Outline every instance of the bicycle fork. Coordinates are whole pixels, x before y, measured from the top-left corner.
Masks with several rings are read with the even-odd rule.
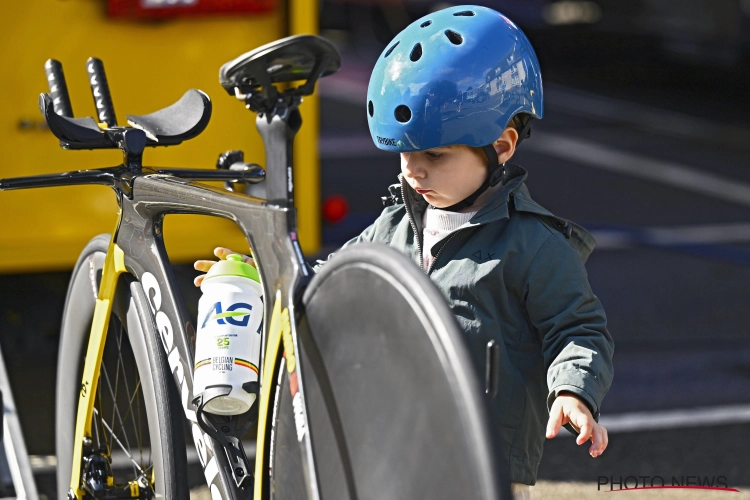
[[[93,451],[91,426],[102,359],[118,278],[125,270],[124,253],[114,241],[114,235],[108,248],[104,264],[84,363],[83,374],[79,395],[75,428],[72,466],[68,499],[82,500],[86,492],[82,488],[82,468],[84,460],[83,450]],[[87,477],[90,474],[92,482],[103,482],[105,487],[112,488],[114,484],[108,460],[101,455],[93,454],[86,458]],[[122,491],[124,498],[140,498],[140,489],[147,486],[134,481]],[[118,213],[118,228],[120,218]]]

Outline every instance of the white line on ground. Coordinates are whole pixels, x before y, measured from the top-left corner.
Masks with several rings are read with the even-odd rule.
[[[543,139],[528,141],[524,147],[534,151],[574,161],[578,163],[666,184],[728,201],[750,206],[750,186],[682,164],[654,159],[613,149],[590,141],[548,132],[537,132],[534,137]],[[717,136],[728,137],[729,131],[733,130],[732,142],[739,144],[750,144],[750,132],[743,129],[725,127],[675,113],[593,95],[557,86],[551,86],[550,103],[572,112],[594,114],[600,118],[609,118],[630,123],[650,122],[655,123],[664,131],[673,130],[687,136],[695,134],[696,127],[703,129],[708,126],[719,127],[723,132]],[[322,96],[353,104],[363,104],[366,99],[367,85],[363,82],[349,78],[332,76],[321,83],[320,92]],[[338,138],[326,138],[321,140],[321,156],[327,158],[339,158],[375,154],[379,151],[370,145],[364,137]]]
[[[750,130],[735,126],[726,125],[672,111],[657,108],[591,93],[555,84],[544,84],[545,108],[561,110],[571,115],[608,122],[625,123],[636,128],[678,138],[705,141],[709,140],[714,144],[727,145],[744,149],[750,148]]]
[[[626,124],[635,128],[654,132],[664,135],[685,139],[705,141],[709,138],[712,143],[746,149],[750,147],[750,130],[740,127],[727,125],[673,111],[648,106],[592,93],[556,84],[546,83],[545,88],[545,108],[559,110],[571,115],[607,122]],[[351,71],[333,75],[321,81],[319,87],[321,96],[341,102],[363,106],[363,113],[367,92],[369,72]]]
[[[544,138],[543,145],[527,143],[532,151],[619,173],[643,178],[728,201],[750,206],[750,186],[678,164],[656,160],[609,149],[591,142],[550,133],[538,133]],[[624,229],[600,229],[591,231],[597,243],[597,249],[621,249],[640,244],[649,244],[657,246],[715,244],[745,243],[750,242],[750,223],[739,222],[667,227],[638,228],[638,233]],[[338,137],[320,137],[319,149],[321,158],[332,159],[359,158],[390,154],[375,148],[369,135]]]
[[[659,160],[614,149],[586,140],[549,132],[535,132],[535,140],[524,142],[524,147],[530,151],[574,162],[578,164],[643,179],[686,190],[721,200],[750,206],[750,185],[678,163]],[[319,147],[320,155],[322,159],[361,158],[384,154],[374,146],[370,137],[365,134],[345,137],[321,137]]]
[[[541,132],[536,135],[537,140],[523,145],[531,151],[575,162],[579,164],[660,183],[694,192],[722,200],[750,206],[750,186],[737,181],[677,163],[653,159],[643,156],[615,150],[588,140],[579,139],[564,135],[546,132]]]
[[[635,245],[644,244],[659,246],[692,245],[726,244],[735,243],[745,243],[750,242],[750,223],[740,223],[711,224],[671,227],[638,228],[637,234],[627,230],[609,229],[599,229],[590,231],[597,243],[597,249],[612,249],[629,248]]]
[[[594,142],[548,132],[537,132],[534,139],[523,145],[530,150],[573,161],[578,163],[649,180],[688,190],[712,197],[750,206],[750,187],[739,182],[677,163],[653,159],[639,155],[618,151]],[[648,122],[665,132],[674,131],[678,135],[693,136],[699,128],[705,135],[705,127],[715,127],[717,132],[711,136],[729,138],[735,144],[750,144],[750,131],[713,124],[680,114],[604,97],[553,85],[548,100],[555,107],[563,108],[567,111],[636,124]],[[379,151],[363,136],[344,138],[321,138],[320,153],[322,158],[345,158],[376,155]],[[367,84],[359,80],[335,75],[321,82],[320,91],[322,96],[343,102],[365,105]]]
[[[750,423],[750,405],[734,405],[728,406],[704,407],[685,409],[637,412],[601,416],[599,422],[611,433],[630,432],[693,427],[704,427],[731,424]],[[568,432],[560,432],[557,437],[574,436]]]

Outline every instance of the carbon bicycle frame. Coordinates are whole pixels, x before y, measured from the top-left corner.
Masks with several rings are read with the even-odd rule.
[[[302,124],[298,110],[294,109],[284,116],[259,116],[256,123],[266,146],[266,167],[267,201],[164,174],[168,169],[153,170],[140,166],[140,155],[126,150],[123,166],[106,169],[0,180],[0,190],[78,184],[107,184],[116,191],[120,208],[117,223],[105,260],[84,366],[74,438],[75,443],[70,486],[77,499],[82,499],[81,473],[84,438],[91,438],[91,421],[103,350],[118,278],[123,272],[133,275],[143,288],[155,328],[159,334],[186,413],[209,489],[227,500],[261,499],[270,498],[270,440],[269,419],[278,388],[276,382],[284,353],[291,383],[296,427],[309,500],[320,498],[304,391],[303,370],[296,325],[300,311],[301,291],[310,276],[297,238],[291,162],[293,137]],[[265,320],[263,329],[258,428],[253,492],[237,487],[224,448],[204,432],[197,423],[193,389],[194,346],[196,330],[180,296],[164,245],[162,227],[167,214],[201,214],[226,218],[235,222],[246,237],[258,266],[265,297]],[[175,170],[175,174],[185,174],[192,179],[229,180],[233,172]]]
[[[198,426],[193,405],[193,347],[196,330],[176,287],[162,237],[162,221],[166,214],[203,214],[223,217],[234,221],[245,234],[258,264],[265,296],[274,300],[265,300],[265,321],[262,344],[265,354],[262,360],[258,436],[256,455],[254,499],[264,498],[269,458],[266,452],[269,444],[268,419],[275,395],[282,342],[288,360],[298,349],[294,318],[299,288],[308,274],[294,229],[294,209],[269,206],[260,200],[175,178],[157,175],[145,175],[134,180],[132,200],[123,197],[120,221],[105,261],[100,295],[95,312],[97,336],[92,328],[91,343],[105,335],[109,310],[115,287],[106,285],[120,272],[129,272],[142,284],[172,371],[180,390],[182,404],[185,410],[209,487],[213,485],[226,494],[223,498],[240,499],[246,494],[237,488],[223,448],[207,436]],[[303,462],[307,463],[308,485],[315,480],[310,434],[297,435],[303,447]],[[300,402],[304,404],[302,368],[298,356],[295,371],[298,382]],[[309,492],[312,498],[317,498],[317,487],[311,486],[316,493]],[[302,422],[301,430],[310,429],[306,422]],[[95,360],[98,368],[101,358],[86,357]],[[84,417],[86,423],[91,421],[90,414]],[[93,385],[98,377],[94,376],[89,383]],[[74,467],[81,462],[74,458]],[[92,397],[87,404],[93,408]],[[72,478],[81,477],[74,472]]]

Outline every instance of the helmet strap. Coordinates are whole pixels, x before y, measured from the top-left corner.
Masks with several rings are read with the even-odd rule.
[[[473,205],[478,197],[490,187],[493,187],[500,183],[505,174],[504,164],[500,166],[494,146],[491,144],[482,147],[488,161],[488,168],[489,172],[487,177],[480,187],[473,193],[463,200],[451,206],[442,208],[434,207],[442,210],[455,212]]]
[[[523,126],[519,132],[518,130],[518,135],[519,135],[518,139],[516,143],[516,147],[525,139],[529,138],[531,135],[531,129],[532,117],[528,116]]]

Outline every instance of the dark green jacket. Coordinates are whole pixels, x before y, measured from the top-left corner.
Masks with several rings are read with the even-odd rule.
[[[559,391],[570,391],[585,399],[597,420],[601,402],[609,388],[613,377],[612,359],[614,343],[606,327],[606,317],[601,303],[591,290],[584,264],[596,244],[591,235],[580,226],[555,216],[532,200],[524,183],[528,173],[521,167],[508,164],[504,185],[467,224],[434,246],[431,250],[435,260],[428,273],[445,296],[462,329],[467,335],[472,354],[483,379],[486,343],[493,338],[500,346],[500,384],[497,401],[499,410],[498,424],[510,467],[510,480],[534,485],[542,453],[549,407]],[[383,242],[407,254],[421,267],[422,217],[427,203],[402,179],[401,185],[391,186],[390,191],[395,204],[386,208],[373,224],[345,246],[364,241]]]

